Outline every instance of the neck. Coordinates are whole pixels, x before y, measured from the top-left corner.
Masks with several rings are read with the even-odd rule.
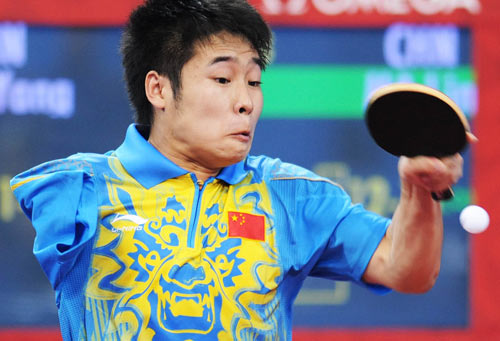
[[[152,145],[163,155],[180,167],[190,172],[195,174],[198,184],[203,184],[208,178],[216,176],[220,172],[221,168],[212,168],[204,166],[203,164],[189,157],[181,151],[172,149],[167,142],[168,138],[163,134],[152,128],[148,140],[148,142]]]

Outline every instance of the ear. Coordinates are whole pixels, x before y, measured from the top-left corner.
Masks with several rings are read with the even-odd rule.
[[[173,99],[173,95],[169,79],[164,76],[160,75],[157,71],[149,71],[145,78],[145,89],[146,95],[149,101],[155,109],[160,110],[164,110],[168,102]]]

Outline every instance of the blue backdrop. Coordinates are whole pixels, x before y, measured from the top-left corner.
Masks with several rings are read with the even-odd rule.
[[[121,64],[118,51],[120,32],[118,28],[98,29],[50,28],[0,22],[0,183],[0,303],[0,326],[57,325],[57,314],[51,288],[31,253],[34,233],[27,220],[17,208],[8,187],[9,177],[46,160],[64,157],[77,152],[105,152],[119,146],[132,116],[122,81]],[[458,224],[458,212],[469,200],[469,172],[467,166],[465,176],[456,187],[457,199],[444,205],[446,232],[441,275],[434,289],[422,296],[391,294],[379,297],[364,289],[348,284],[315,279],[307,280],[295,306],[295,326],[315,326],[366,327],[373,326],[460,327],[468,325],[468,238]],[[259,123],[252,154],[265,154],[312,169],[338,182],[348,190],[355,201],[363,202],[367,207],[388,216],[392,213],[399,193],[399,182],[396,168],[397,160],[376,147],[369,137],[360,113],[351,113],[352,118],[312,119],[307,112],[290,118],[275,118],[264,111],[263,119]],[[275,29],[275,56],[272,66],[323,64],[345,66],[352,65],[389,66],[386,45],[387,29]],[[454,56],[448,56],[447,69],[471,64],[469,31],[456,29],[449,37],[456,48]],[[401,38],[398,47],[404,57],[411,45],[408,38]],[[411,67],[418,67],[419,59],[402,58]],[[417,33],[403,30],[407,37]],[[471,156],[465,152],[466,161]]]

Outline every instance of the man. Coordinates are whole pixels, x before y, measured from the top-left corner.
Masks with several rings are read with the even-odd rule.
[[[353,205],[348,196],[339,186],[302,168],[272,158],[248,156],[263,101],[260,81],[271,45],[271,32],[258,13],[243,0],[149,0],[133,12],[123,35],[122,52],[129,97],[136,111],[136,124],[129,127],[123,145],[105,155],[77,154],[66,159],[49,162],[19,175],[12,180],[12,189],[37,232],[33,251],[55,289],[63,339],[148,340],[218,340],[291,339],[291,307],[304,279],[308,275],[355,282],[376,291],[424,292],[431,288],[438,274],[443,233],[440,205],[431,199],[430,192],[443,190],[458,180],[462,170],[462,160],[459,155],[444,159],[420,157],[400,159],[401,199],[392,221],[366,211],[359,205]]]

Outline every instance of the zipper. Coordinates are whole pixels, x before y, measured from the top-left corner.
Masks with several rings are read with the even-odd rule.
[[[195,188],[195,194],[193,199],[193,203],[192,205],[193,209],[191,213],[190,221],[188,229],[187,244],[187,248],[194,248],[195,246],[196,234],[198,230],[198,222],[199,212],[201,204],[202,195],[206,185],[214,179],[209,179],[204,182],[202,180],[198,180],[193,172],[190,175],[193,181]]]

